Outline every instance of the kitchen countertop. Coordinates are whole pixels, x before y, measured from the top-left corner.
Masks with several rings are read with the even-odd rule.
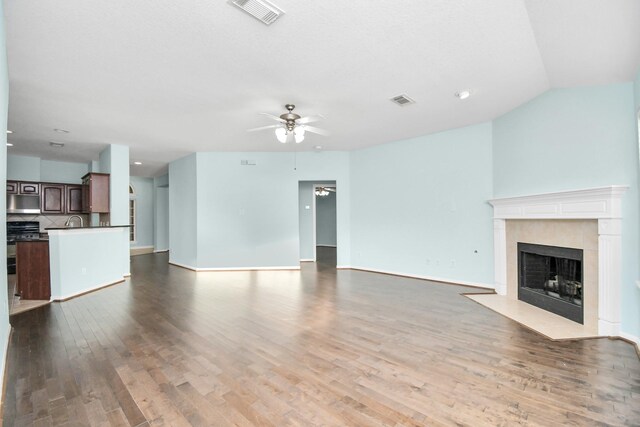
[[[127,228],[132,226],[130,225],[110,225],[108,226],[94,226],[72,227],[49,227],[44,229],[47,230],[70,230],[91,229],[98,229],[119,228]]]

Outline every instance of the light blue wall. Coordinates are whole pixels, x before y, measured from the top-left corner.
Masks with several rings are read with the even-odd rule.
[[[110,208],[109,217],[111,225],[129,225],[129,149],[127,146],[112,144],[100,153],[99,160],[99,164],[100,172],[110,174],[109,181],[110,186],[109,191]],[[123,233],[123,237],[119,249],[113,249],[119,252],[126,270],[125,275],[129,274],[130,266],[130,247],[128,233]]]
[[[0,2],[0,188],[6,188],[7,164],[7,154],[6,139],[8,104],[8,81],[5,38],[3,4]],[[2,244],[0,247],[0,291],[0,333],[0,384],[4,384],[3,380],[7,347],[10,329],[8,310],[7,288],[6,245]],[[5,197],[0,197],[0,213],[2,225],[6,222],[6,201]],[[6,227],[0,226],[0,242],[6,242]]]
[[[89,163],[67,162],[44,160],[37,157],[14,155],[7,155],[7,179],[12,180],[34,181],[43,182],[61,183],[78,184],[82,184],[82,178],[89,170]]]
[[[298,181],[334,180],[345,187],[338,200],[338,262],[348,266],[350,249],[349,242],[349,154],[340,152],[316,153],[196,153],[197,165],[193,165],[192,156],[170,163],[170,213],[171,259],[175,262],[200,268],[296,267],[299,262]],[[241,166],[241,160],[254,160],[256,166]],[[196,248],[191,244],[197,240]],[[194,206],[197,213],[194,219]]]
[[[212,268],[275,267],[286,267],[297,266],[299,258],[297,197],[298,193],[296,175],[289,156],[277,153],[250,153],[249,157],[256,162],[256,166],[241,166],[241,160],[247,158],[247,153],[198,153],[198,216],[197,220],[198,240],[198,266]]]
[[[154,184],[154,251],[162,251],[169,250],[170,245],[169,240],[169,175],[167,174],[153,178]]]
[[[170,163],[169,168],[169,202],[170,262],[191,267],[197,266],[197,239],[198,235],[197,224],[197,213],[198,203],[196,190],[197,186],[197,174],[196,153]],[[208,183],[200,183],[205,186]]]
[[[628,83],[595,87],[552,90],[494,121],[494,192],[496,197],[501,197],[578,189],[616,184],[629,185],[630,189],[623,195],[622,331],[640,337],[640,293],[634,284],[638,277],[638,221],[638,155],[637,120],[634,113],[634,98],[633,85]]]
[[[61,299],[65,298],[123,280],[123,276],[128,270],[128,258],[126,264],[119,250],[122,240],[128,238],[128,230],[124,228],[103,228],[101,229],[85,229],[50,231],[49,236],[50,261],[51,293],[53,299]],[[95,253],[99,247],[99,256]]]
[[[41,181],[40,158],[28,156],[8,155],[7,158],[7,179],[11,180],[26,181],[34,181],[38,182]]]
[[[299,202],[299,225],[300,259],[303,260],[314,260],[313,223],[313,182],[299,182],[299,194],[298,198]]]
[[[320,197],[316,197],[316,245],[323,246],[336,246],[336,193],[330,192],[328,196]]]
[[[131,247],[148,247],[154,245],[154,180],[151,178],[138,177],[130,176],[130,184],[133,188],[135,193],[136,219],[135,218],[136,230],[136,242],[130,242]]]
[[[43,182],[78,184],[82,184],[82,177],[89,172],[89,163],[64,162],[45,160],[41,160],[40,165],[40,180]]]
[[[487,201],[492,198],[492,125],[487,123],[351,152],[352,265],[358,267],[490,286],[494,283],[493,272],[493,233],[492,210]],[[338,196],[343,191],[338,185]]]

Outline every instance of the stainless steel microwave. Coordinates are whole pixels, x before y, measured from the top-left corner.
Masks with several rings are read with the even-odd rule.
[[[41,214],[40,203],[40,195],[23,195],[7,194],[6,204],[7,210],[7,214]]]

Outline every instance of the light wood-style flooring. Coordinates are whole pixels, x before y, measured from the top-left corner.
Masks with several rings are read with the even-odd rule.
[[[132,257],[132,280],[61,303],[56,303],[10,317],[14,330],[9,349],[4,425],[192,426],[427,426],[456,425],[473,426],[640,425],[640,362],[633,346],[620,340],[599,339],[553,342],[459,294],[476,289],[352,270],[335,271],[333,255],[322,250],[320,263],[302,263],[302,271],[224,272],[198,273],[168,265],[166,254]]]

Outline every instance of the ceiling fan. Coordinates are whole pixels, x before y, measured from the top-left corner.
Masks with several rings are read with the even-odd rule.
[[[315,195],[317,196],[324,197],[328,196],[331,192],[335,193],[336,191],[336,187],[330,187],[326,186],[328,187],[316,187],[315,191]]]
[[[299,143],[303,141],[306,131],[325,136],[329,135],[328,131],[313,126],[309,126],[308,123],[312,123],[323,119],[324,117],[320,115],[303,117],[293,112],[295,105],[286,103],[285,107],[288,112],[278,116],[267,113],[259,113],[279,122],[278,124],[270,125],[247,130],[250,132],[268,129],[275,129],[275,133],[278,140],[282,143],[292,142]]]

